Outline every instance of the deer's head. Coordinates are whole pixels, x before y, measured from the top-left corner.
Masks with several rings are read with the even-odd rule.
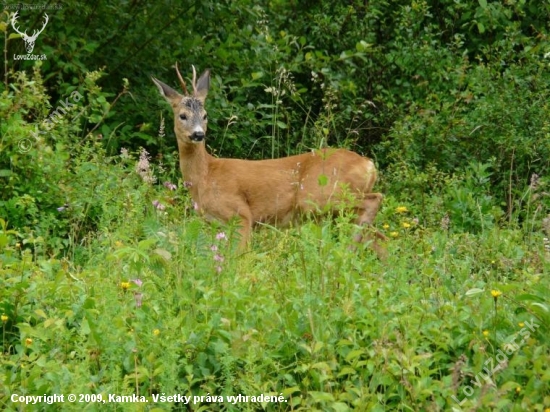
[[[48,14],[45,14],[45,20],[43,25],[40,30],[34,30],[32,36],[27,35],[26,32],[22,32],[16,27],[16,23],[18,16],[18,11],[12,17],[12,26],[16,32],[20,34],[25,43],[25,47],[27,51],[27,53],[31,54],[35,46],[35,43],[38,36],[45,28],[49,20]]]
[[[164,83],[155,78],[151,78],[157,86],[160,92],[171,105],[174,113],[174,127],[177,139],[184,143],[200,143],[204,141],[205,135],[207,128],[207,114],[204,106],[209,87],[210,71],[206,70],[197,81],[196,76],[196,71],[193,65],[193,90],[192,95],[188,93],[185,83],[176,64],[176,71],[184,92],[183,96]]]

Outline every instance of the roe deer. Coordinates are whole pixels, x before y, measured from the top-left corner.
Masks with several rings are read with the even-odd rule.
[[[253,225],[257,223],[284,225],[298,220],[301,215],[330,211],[335,212],[344,192],[352,195],[353,199],[346,207],[355,212],[360,225],[371,226],[379,209],[383,196],[379,193],[371,193],[377,177],[377,171],[372,161],[348,150],[340,149],[325,149],[283,158],[257,161],[213,157],[205,149],[205,135],[207,127],[207,115],[205,109],[205,100],[209,89],[210,73],[207,69],[198,79],[193,65],[193,91],[189,94],[176,64],[177,74],[184,92],[183,96],[156,78],[152,78],[160,92],[171,105],[174,113],[175,131],[178,146],[180,167],[196,207],[205,217],[226,222],[235,217],[239,219],[241,240],[241,248],[247,245]],[[386,238],[374,229],[363,234],[356,235],[356,241],[372,240],[372,246],[379,258],[385,259],[385,250],[376,240]]]

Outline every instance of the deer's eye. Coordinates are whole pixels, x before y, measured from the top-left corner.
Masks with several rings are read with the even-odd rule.
[[[184,114],[180,114],[179,116],[181,120],[185,120],[183,121],[187,120],[187,116]]]
[[[203,121],[204,119],[206,122],[207,118],[207,114],[206,113],[203,117]]]

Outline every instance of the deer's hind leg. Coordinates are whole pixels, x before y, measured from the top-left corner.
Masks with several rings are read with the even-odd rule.
[[[386,237],[372,226],[381,205],[383,199],[383,195],[379,193],[370,193],[363,196],[360,205],[356,208],[357,218],[356,223],[364,227],[361,233],[355,236],[354,241],[361,242],[371,241],[371,247],[375,252],[380,260],[385,261],[387,257],[387,250],[379,241],[387,241]]]

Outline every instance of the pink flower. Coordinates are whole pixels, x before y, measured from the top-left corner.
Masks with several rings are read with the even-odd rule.
[[[139,309],[142,305],[142,302],[143,294],[139,292],[134,292],[134,296],[137,309],[138,307]]]
[[[222,267],[218,265],[216,268],[216,271],[219,273],[223,272],[222,271]]]
[[[177,186],[174,184],[170,182],[166,181],[163,185],[170,190],[172,190],[172,191],[177,189]]]
[[[214,260],[219,262],[223,262],[224,261],[224,257],[221,255],[217,253],[214,256]]]
[[[199,211],[199,206],[197,202],[193,201],[193,207],[195,211]]]
[[[223,240],[221,239],[227,240],[227,237],[225,233],[223,232],[219,232],[218,234],[217,232],[216,239],[219,240]]]
[[[139,287],[141,287],[143,283],[140,279],[133,279],[132,282],[136,284]]]
[[[149,164],[150,157],[147,151],[142,148],[140,152],[140,157],[135,169],[136,171],[146,183],[152,184],[156,182],[156,177],[154,176]]]
[[[212,245],[210,248],[210,249],[212,252],[216,252],[218,251],[218,247],[216,245]]]
[[[157,200],[154,200],[152,203],[154,207],[158,210],[165,210],[166,206],[161,203]]]
[[[188,189],[191,187],[192,187],[192,182],[188,181],[184,181],[184,187]]]

